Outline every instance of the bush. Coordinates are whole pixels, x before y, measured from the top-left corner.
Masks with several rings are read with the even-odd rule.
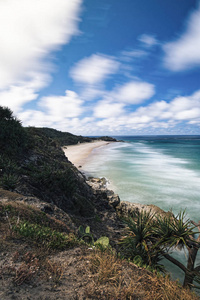
[[[0,182],[0,186],[5,189],[8,190],[13,191],[17,185],[18,181],[18,177],[16,175],[10,174],[5,174],[1,177]]]
[[[21,123],[18,119],[14,117],[12,112],[9,108],[0,106],[0,148],[3,153],[6,153],[7,156],[12,156],[18,154],[18,155],[25,149],[23,149],[27,142],[27,136],[25,131],[21,124]]]
[[[60,250],[68,248],[76,245],[78,242],[74,235],[67,235],[51,229],[51,228],[35,224],[29,223],[28,221],[26,222],[20,222],[19,224],[15,225],[13,229],[19,234],[22,236],[34,241],[43,246],[49,249],[56,249]]]

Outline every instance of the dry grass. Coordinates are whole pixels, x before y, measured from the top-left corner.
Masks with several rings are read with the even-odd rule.
[[[6,263],[0,267],[0,278],[4,280],[8,278],[12,279],[13,284],[19,286],[25,283],[29,283],[33,282],[35,277],[41,278],[54,283],[54,286],[57,286],[61,281],[65,268],[65,266],[58,262],[52,261],[48,257],[40,256],[33,252],[29,251],[21,255],[17,250],[10,259],[10,265]]]
[[[139,268],[132,263],[122,261],[116,257],[116,255],[109,252],[99,253],[101,252],[96,252],[89,258],[90,262],[91,281],[86,290],[86,296],[90,299],[99,299],[114,300],[118,299],[123,300],[141,299],[150,300],[154,299],[159,300],[195,300],[199,299],[197,296],[188,290],[184,289],[176,282],[171,281],[169,277],[158,276],[144,269]]]
[[[36,255],[30,252],[26,252],[25,254],[20,255],[18,251],[16,251],[10,259],[10,263],[5,262],[5,263],[1,265],[0,272],[0,278],[5,279],[9,277],[13,278],[12,279],[12,282],[17,285],[21,285],[24,283],[29,283],[38,273],[40,269],[41,265],[41,264],[39,260],[36,256]]]
[[[37,208],[33,206],[28,205],[20,201],[1,201],[0,204],[0,224],[2,220],[4,223],[6,219],[7,223],[11,223],[15,223],[15,225],[19,218],[21,220],[28,221],[31,223],[36,223],[42,225],[47,226],[52,229],[55,230],[63,232],[70,232],[70,230],[68,226],[63,222],[52,217],[46,214]]]
[[[47,259],[43,265],[43,267],[45,271],[46,279],[49,280],[53,281],[55,284],[55,286],[59,285],[63,276],[66,266],[54,261]]]
[[[24,287],[38,285],[42,281],[42,288],[45,285],[50,289],[62,284],[62,289],[66,292],[84,295],[77,298],[78,299],[125,300],[141,299],[150,300],[196,300],[200,298],[178,285],[178,282],[173,282],[167,277],[158,276],[145,269],[140,268],[133,264],[119,259],[116,255],[109,250],[103,252],[97,251],[93,251],[89,254],[89,249],[78,256],[75,251],[61,253],[61,259],[54,252],[51,258],[49,251],[45,250],[39,244],[30,242],[26,238],[16,236],[16,232],[12,231],[12,227],[19,219],[38,223],[44,225],[49,225],[53,229],[67,230],[63,224],[38,210],[21,202],[15,201],[0,202],[0,236],[1,240],[0,247],[0,277],[2,285],[8,286],[8,291],[12,285],[20,289],[23,295]],[[68,299],[60,292],[58,299]],[[30,288],[30,296],[32,292],[32,288]],[[70,259],[73,263],[68,263]],[[67,254],[68,260],[66,259]]]

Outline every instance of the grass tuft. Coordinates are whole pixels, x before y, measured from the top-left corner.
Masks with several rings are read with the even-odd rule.
[[[173,282],[168,276],[161,276],[144,269],[138,267],[132,263],[120,259],[113,253],[111,251],[103,252],[96,251],[89,257],[90,263],[89,269],[92,275],[90,283],[86,288],[86,298],[106,300],[116,300],[114,299],[126,300],[141,299],[150,300],[154,299],[159,300],[195,300],[199,299],[196,295],[187,289],[182,288],[177,282]]]

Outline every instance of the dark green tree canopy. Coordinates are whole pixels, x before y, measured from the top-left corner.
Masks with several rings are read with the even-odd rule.
[[[27,138],[26,133],[19,120],[14,116],[12,111],[9,108],[0,106],[0,145],[1,153],[7,155],[14,155],[18,153],[19,154],[23,151],[26,143]]]

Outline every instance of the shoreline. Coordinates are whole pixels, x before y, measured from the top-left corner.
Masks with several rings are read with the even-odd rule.
[[[71,145],[62,147],[62,151],[63,150],[65,155],[68,159],[74,166],[80,170],[80,169],[85,162],[88,158],[93,150],[102,146],[105,146],[111,143],[111,142],[100,140],[97,141],[85,143],[82,143],[74,145]]]
[[[110,183],[105,177],[100,178],[86,175],[85,170],[82,170],[82,166],[90,156],[93,150],[102,146],[105,146],[111,143],[111,142],[99,140],[93,142],[83,143],[72,145],[62,147],[63,152],[64,150],[65,155],[68,159],[78,170],[85,178],[87,183],[93,190],[95,195],[99,194],[101,197],[106,199],[109,203],[121,217],[126,217],[132,215],[133,212],[138,212],[144,210],[153,214],[159,214],[163,216],[170,215],[170,212],[165,211],[158,206],[151,204],[144,204],[126,201],[121,201],[119,195],[113,191],[114,187]]]

